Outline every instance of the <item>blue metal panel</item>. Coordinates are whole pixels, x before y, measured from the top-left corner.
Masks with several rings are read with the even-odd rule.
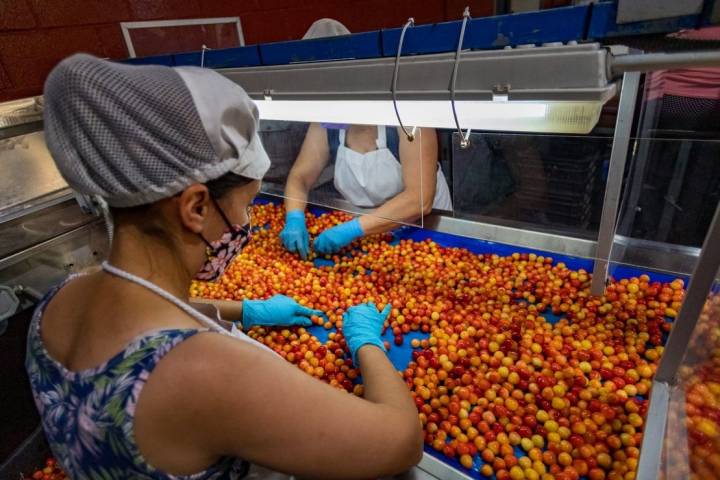
[[[584,39],[586,22],[590,14],[590,8],[586,6],[575,6],[501,16],[474,19],[469,27],[470,41],[468,47],[475,49],[486,49],[527,44],[540,44],[552,42],[559,42],[580,41]]]
[[[698,27],[703,21],[700,15],[618,25],[616,21],[617,5],[613,0],[589,6],[567,7],[524,13],[472,19],[469,23],[463,48],[480,49],[491,49],[517,45],[590,40],[600,41],[605,38],[677,31],[681,29]],[[225,68],[350,59],[373,58],[396,55],[401,28],[397,28],[322,39],[282,42],[229,49],[206,51],[205,66],[212,68]],[[403,55],[440,53],[455,51],[460,32],[461,20],[427,25],[421,25],[408,29],[403,47]],[[184,65],[200,65],[200,51],[180,54],[128,59],[124,62],[135,64]]]
[[[483,49],[501,48],[508,45],[513,46],[524,44],[537,44],[556,42],[580,41],[584,39],[585,26],[591,10],[588,6],[574,6],[540,11],[471,19],[462,48]],[[462,20],[443,23],[413,27],[407,30],[402,50],[402,54],[424,54],[454,51],[457,47]],[[401,29],[384,29],[382,33],[383,55],[388,56],[396,55]]]
[[[186,53],[173,54],[175,66],[201,66],[201,52],[190,52]]]
[[[257,45],[250,46],[206,51],[205,58],[205,65],[210,68],[227,68],[253,66],[260,66],[261,64],[259,49]]]
[[[120,62],[136,65],[153,65],[174,66],[174,60],[173,55],[158,55],[160,56],[141,57],[124,59]]]
[[[252,46],[213,50],[206,50],[205,57],[204,66],[208,68],[225,68],[255,66],[261,65],[258,45]],[[176,66],[201,66],[201,60],[202,52],[190,52],[188,53],[181,53],[173,55]]]
[[[261,61],[263,65],[278,65],[294,63],[349,59],[376,58],[381,56],[380,31],[373,31],[344,36],[308,40],[281,42],[259,45]]]
[[[681,29],[695,28],[700,25],[701,15],[695,15],[650,21],[636,22],[621,24],[616,24],[617,10],[617,4],[614,2],[598,3],[593,6],[588,31],[586,36],[588,40],[600,40],[604,38],[671,32],[677,31]]]
[[[457,47],[462,21],[448,22],[410,27],[406,32],[402,49],[402,55],[417,54],[428,54],[454,51]],[[402,28],[382,30],[382,52],[384,56],[397,56],[397,50]],[[468,30],[466,30],[466,37],[464,41],[464,46],[468,46]]]

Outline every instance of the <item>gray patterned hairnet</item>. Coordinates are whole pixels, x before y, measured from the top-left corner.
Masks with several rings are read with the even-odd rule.
[[[336,20],[328,18],[323,18],[316,21],[311,25],[302,38],[303,40],[308,39],[313,39],[347,35],[351,34],[348,28],[340,22]]]
[[[150,203],[174,195],[194,183],[204,183],[230,172],[260,180],[269,167],[270,162],[258,136],[258,113],[255,105],[242,88],[213,71],[194,67],[132,66],[102,60],[89,55],[78,54],[61,61],[50,74],[45,85],[45,105],[44,118],[47,143],[59,170],[70,186],[81,193],[103,197],[111,207],[127,207]]]

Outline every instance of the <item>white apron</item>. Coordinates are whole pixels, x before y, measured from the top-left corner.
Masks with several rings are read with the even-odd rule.
[[[346,200],[359,207],[376,208],[403,191],[402,167],[400,163],[386,146],[386,127],[378,127],[378,137],[376,141],[377,150],[371,151],[364,154],[355,151],[345,146],[346,130],[339,130],[339,144],[336,155],[334,181],[335,188],[341,193]],[[436,189],[433,204],[433,209],[452,210],[452,203],[448,186],[441,169],[438,165],[436,176]]]

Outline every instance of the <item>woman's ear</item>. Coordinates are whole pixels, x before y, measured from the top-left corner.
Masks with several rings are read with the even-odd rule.
[[[193,184],[180,193],[177,199],[178,212],[181,223],[184,227],[197,234],[201,233],[205,227],[210,209],[210,204],[211,200],[207,187],[202,184]]]

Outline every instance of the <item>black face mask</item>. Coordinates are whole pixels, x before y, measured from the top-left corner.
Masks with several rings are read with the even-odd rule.
[[[241,252],[244,247],[249,241],[251,237],[251,232],[250,223],[243,226],[231,223],[214,198],[211,199],[227,226],[225,233],[217,240],[210,242],[201,234],[199,235],[207,245],[207,260],[202,268],[195,276],[195,280],[206,281],[215,281],[221,276],[232,262]],[[248,218],[250,218],[250,210],[248,206]]]

